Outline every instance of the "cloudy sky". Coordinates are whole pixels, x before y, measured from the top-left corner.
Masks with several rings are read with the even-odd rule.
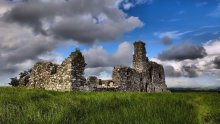
[[[166,76],[166,82],[169,87],[212,87],[210,88],[220,87],[220,0],[171,0],[167,1],[163,0],[0,0],[0,85],[7,85],[10,78],[16,76],[19,72],[31,68],[36,61],[42,60],[48,60],[56,63],[60,63],[73,51],[77,48],[80,48],[85,57],[87,65],[84,76],[95,75],[103,79],[110,79],[112,69],[115,65],[122,64],[132,66],[133,42],[139,40],[143,40],[147,46],[147,56],[152,60],[164,65]]]

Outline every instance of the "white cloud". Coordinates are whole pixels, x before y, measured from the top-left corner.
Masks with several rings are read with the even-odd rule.
[[[88,68],[103,67],[112,67],[116,65],[121,64],[125,65],[130,66],[132,61],[133,47],[133,45],[127,42],[122,42],[118,47],[117,51],[113,54],[112,55],[107,52],[102,46],[94,46],[87,50],[84,50],[83,53],[85,57],[85,62],[86,60],[87,66]]]
[[[43,60],[50,61],[57,64],[61,64],[63,62],[64,58],[61,54],[54,51],[50,51],[52,52],[47,52],[44,54],[39,56],[38,59]]]
[[[220,55],[220,49],[219,51],[220,47],[220,40],[210,40],[212,41],[208,41],[208,42],[204,44],[204,48],[205,48],[207,53],[210,55]]]
[[[131,3],[125,3],[124,5],[123,3],[123,8],[126,10],[128,10],[133,7],[135,6]]]
[[[159,32],[154,32],[153,35],[159,38],[162,44],[163,43],[165,45],[170,45],[172,44],[174,39],[179,39],[183,37],[181,36],[183,36],[192,32],[193,31],[186,31],[182,32],[177,30],[173,31]],[[179,21],[179,19],[173,19],[169,20],[160,20],[163,21],[173,21],[171,22],[175,21]]]
[[[123,9],[128,10],[138,5],[147,4],[148,4],[148,5],[153,3],[153,0],[117,0],[116,5],[116,6],[120,6],[118,7],[122,6]]]
[[[165,32],[156,32],[155,31],[154,36],[158,36],[160,38],[168,37],[174,39],[178,39],[182,36],[191,32],[192,31],[179,32],[181,31],[169,31]]]
[[[112,73],[113,67],[98,67],[94,68],[86,68],[85,71],[85,77],[88,78],[90,76],[95,76],[99,78],[100,79],[106,80],[111,79],[112,79]]]

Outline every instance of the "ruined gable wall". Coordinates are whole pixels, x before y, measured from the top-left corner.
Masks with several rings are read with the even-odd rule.
[[[35,65],[32,69],[32,71],[30,75],[30,81],[28,87],[31,88],[37,88],[49,90],[64,91],[70,91],[71,89],[71,81],[70,74],[71,76],[70,69],[70,65],[67,59],[67,61],[64,61],[61,65],[57,66],[50,62],[40,62],[36,64]]]
[[[76,51],[72,53],[71,54],[59,67],[58,67],[56,75],[52,76],[51,79],[49,89],[53,90],[53,86],[57,85],[55,90],[64,91],[66,91],[79,90],[81,86],[82,86],[85,84],[86,80],[83,75],[84,74],[85,66],[86,66],[84,58],[80,51]]]
[[[71,91],[72,89],[71,84],[72,86],[71,75],[71,63],[69,58],[67,59],[60,65],[59,66],[57,70],[57,73],[53,76],[50,78],[50,86],[48,86],[48,89],[51,90],[66,91]]]
[[[31,71],[29,82],[27,86],[31,88],[40,88],[45,89],[47,85],[51,84],[50,83],[50,79],[51,75],[54,75],[55,74],[57,69],[57,65],[54,64],[50,62],[38,62],[32,69],[32,73]]]
[[[85,84],[86,80],[83,76],[86,64],[83,56],[80,51],[76,51],[72,53],[71,54],[62,64],[58,66],[50,62],[40,62],[36,64],[35,65],[32,69],[32,71],[30,75],[30,82],[28,83],[28,87],[33,88],[40,88],[50,90],[64,91],[79,90],[81,86],[82,86]]]

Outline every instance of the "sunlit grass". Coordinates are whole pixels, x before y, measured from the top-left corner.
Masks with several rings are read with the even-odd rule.
[[[174,93],[156,94],[121,92],[71,92],[61,92],[38,90],[30,90],[19,88],[11,88],[0,88],[0,124],[31,123],[53,123],[57,124],[64,123],[72,123],[77,124],[81,123],[96,124],[98,123],[103,124],[127,124],[131,123],[156,124],[195,124],[202,123],[219,124],[220,120],[220,97],[218,93]]]

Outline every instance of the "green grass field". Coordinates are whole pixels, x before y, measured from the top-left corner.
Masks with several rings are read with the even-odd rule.
[[[19,88],[2,87],[0,90],[0,124],[46,124],[50,123],[57,124],[62,124],[66,123],[79,124],[81,123],[86,124],[148,124],[202,124],[206,123],[211,124],[220,124],[220,94],[218,93],[205,92],[199,93],[172,93],[158,94],[115,92],[93,92],[89,93],[81,92],[59,92],[39,90],[30,90]]]

